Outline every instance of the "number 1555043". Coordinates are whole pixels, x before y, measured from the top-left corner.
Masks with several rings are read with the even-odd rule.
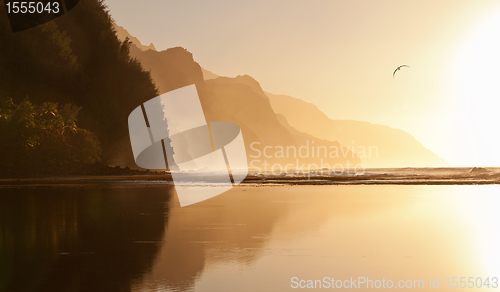
[[[9,2],[5,4],[7,9],[7,13],[12,14],[33,14],[52,13],[56,14],[60,12],[60,2],[50,2],[46,4],[42,2]]]
[[[490,278],[490,277],[485,278],[477,277],[453,277],[451,278],[446,278],[447,284],[447,288],[479,288],[483,287],[488,288],[498,288],[498,278],[494,277]]]

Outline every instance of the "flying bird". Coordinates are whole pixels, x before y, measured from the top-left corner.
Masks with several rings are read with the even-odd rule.
[[[396,72],[402,68],[403,67],[410,67],[407,65],[402,65],[398,67],[397,67],[393,73],[393,79],[394,77]]]

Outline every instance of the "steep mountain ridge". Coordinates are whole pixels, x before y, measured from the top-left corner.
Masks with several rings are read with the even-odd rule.
[[[289,96],[266,93],[270,98],[272,106],[276,113],[281,114],[285,117],[290,125],[300,131],[308,133],[316,137],[332,141],[339,141],[342,145],[354,147],[359,153],[366,149],[365,156],[360,156],[367,167],[392,167],[449,166],[446,161],[426,148],[410,134],[401,130],[382,125],[372,124],[368,122],[348,120],[333,120],[329,118],[315,105]],[[369,153],[370,146],[373,151]]]
[[[307,146],[303,139],[298,139],[291,134],[286,127],[281,124],[271,106],[271,102],[257,81],[248,75],[240,76],[234,78],[220,77],[204,81],[204,73],[198,63],[194,61],[192,54],[183,48],[177,47],[158,52],[150,50],[146,51],[141,50],[135,45],[131,44],[130,54],[140,62],[144,68],[149,71],[158,88],[160,94],[178,88],[192,84],[196,85],[200,99],[207,121],[218,121],[231,122],[239,125],[242,130],[249,162],[255,168],[261,168],[266,163],[283,166],[290,163],[296,163],[297,155],[292,157],[278,154],[270,157],[263,157],[264,149],[286,147],[298,148]],[[350,158],[342,157],[324,157],[325,163],[344,165],[348,163],[353,165],[361,163],[360,158],[350,156]],[[319,165],[322,161],[316,157],[300,157],[300,164],[309,163]],[[323,143],[320,138],[315,145],[319,145]],[[338,143],[336,148],[343,149]],[[350,152],[345,147],[343,151]]]
[[[303,144],[312,139],[317,140],[316,145],[341,146],[348,147],[349,151],[356,151],[366,167],[444,166],[448,163],[427,149],[409,134],[403,131],[380,125],[371,124],[366,122],[330,119],[314,105],[294,98],[265,92],[257,81],[248,75],[241,75],[234,78],[221,77],[201,67],[194,59],[192,54],[183,48],[178,47],[159,52],[151,50],[144,51],[132,43],[130,52],[133,57],[138,59],[146,70],[150,71],[152,77],[161,93],[191,84],[196,84],[205,113],[208,121],[224,121],[236,123],[241,127],[246,141],[247,153],[255,152],[250,145],[253,141],[259,143],[262,148],[268,146],[272,147]],[[121,38],[133,38],[130,34],[121,34]],[[339,159],[346,163],[347,159]]]
[[[156,49],[153,43],[152,43],[148,46],[143,45],[139,40],[138,38],[132,36],[126,29],[121,26],[120,26],[113,22],[113,28],[116,32],[117,37],[121,40],[125,40],[128,36],[130,42],[137,46],[140,49],[144,51],[151,50],[156,51]]]

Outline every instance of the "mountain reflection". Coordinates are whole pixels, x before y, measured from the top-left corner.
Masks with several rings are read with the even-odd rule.
[[[374,213],[378,213],[394,207],[380,202],[368,195],[364,196],[362,201],[349,199],[349,193],[360,195],[358,191],[347,193],[345,189],[333,190],[329,188],[315,188],[315,196],[311,197],[305,195],[313,189],[301,188],[254,187],[256,188],[235,188],[221,195],[188,207],[180,208],[174,195],[170,206],[169,225],[165,232],[163,244],[151,272],[135,282],[133,291],[192,291],[205,272],[209,273],[217,267],[236,266],[243,270],[249,268],[261,259],[277,252],[269,249],[271,242],[279,242],[284,245],[281,251],[288,250],[287,241],[293,238],[303,238],[319,229],[330,220],[334,219],[364,216]],[[393,199],[398,208],[406,206],[410,201]],[[218,274],[221,278],[219,284],[226,285],[232,280]],[[374,191],[370,195],[381,193]],[[218,289],[212,285],[209,289]]]
[[[170,199],[172,188],[167,186],[160,188],[119,188],[97,189],[58,188],[36,189],[3,189],[0,198],[0,291],[131,291],[131,281],[139,278],[149,270],[159,250],[166,226],[169,209],[167,203]]]
[[[86,188],[43,188],[1,189],[0,202],[0,291],[227,291],[267,291],[289,291],[291,276],[308,278],[326,275],[342,279],[361,275],[376,279],[425,279],[448,275],[497,275],[500,270],[497,232],[500,222],[497,210],[499,202],[497,186],[299,186],[237,187],[221,195],[188,207],[180,208],[173,187],[150,187]]]
[[[476,194],[486,195],[482,204],[496,206],[496,202],[489,192],[499,190],[478,187],[474,189],[457,186],[327,186],[272,187],[237,187],[221,195],[188,207],[180,208],[172,196],[168,223],[161,249],[150,272],[132,283],[132,291],[289,291],[291,276],[306,277],[333,276],[342,279],[364,275],[374,278],[390,277],[394,279],[425,279],[444,275],[467,274],[487,274],[471,239],[471,227],[465,223],[480,215],[470,212],[471,201],[478,201]],[[497,230],[497,225],[486,224],[497,221],[490,211],[486,221],[478,217],[479,226],[489,226],[486,230]],[[485,238],[490,251],[498,241]]]

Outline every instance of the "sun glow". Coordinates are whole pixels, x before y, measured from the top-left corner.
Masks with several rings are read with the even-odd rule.
[[[473,249],[479,253],[477,255],[484,274],[485,275],[497,275],[500,271],[500,216],[498,212],[500,204],[500,199],[498,196],[499,186],[474,186],[474,193],[471,188],[463,188],[458,192],[453,192],[453,200],[462,206],[461,211],[462,216],[467,220],[465,224],[470,228],[470,236],[475,245]]]
[[[456,56],[454,70],[456,97],[457,116],[456,121],[457,138],[461,137],[462,143],[458,146],[462,162],[468,165],[491,166],[500,166],[500,130],[500,32],[500,8],[493,12],[489,13],[478,22],[466,37]]]

